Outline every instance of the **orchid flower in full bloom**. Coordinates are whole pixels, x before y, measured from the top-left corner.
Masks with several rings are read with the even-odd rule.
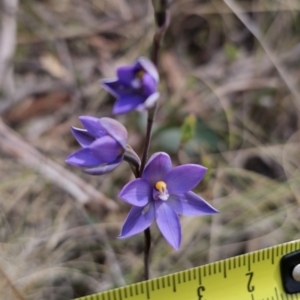
[[[178,249],[181,243],[181,227],[178,215],[185,215],[189,216],[196,215],[210,215],[219,212],[191,190],[197,186],[206,173],[206,168],[200,165],[192,164],[183,165],[172,168],[172,163],[168,153],[160,152],[151,156],[142,174],[142,177],[134,180],[125,185],[119,194],[119,197],[133,206],[128,215],[121,231],[120,238],[125,238],[134,235],[143,231],[149,227],[155,219],[160,230],[164,237],[173,248]]]

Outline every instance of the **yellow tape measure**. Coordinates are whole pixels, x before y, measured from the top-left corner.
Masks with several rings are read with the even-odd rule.
[[[220,261],[161,277],[101,293],[80,298],[78,300],[160,300],[170,299],[175,300],[267,300],[273,300],[300,299],[300,282],[295,281],[292,276],[293,268],[300,263],[300,240],[298,240],[258,251]]]

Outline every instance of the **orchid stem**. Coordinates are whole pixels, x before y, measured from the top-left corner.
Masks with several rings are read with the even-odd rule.
[[[147,126],[143,152],[142,154],[141,165],[139,172],[140,177],[141,177],[145,167],[147,161],[150,144],[151,140],[153,123],[154,123],[157,106],[157,102],[152,108],[148,110]],[[156,33],[154,34],[151,58],[155,66],[158,67],[159,53],[160,51],[161,41],[170,20],[166,19],[162,27],[158,27],[163,24],[157,24],[158,26]],[[149,267],[150,257],[151,239],[151,235],[150,228],[147,228],[144,232],[145,239],[144,262],[144,269],[145,271],[144,276],[145,280],[149,280]],[[166,0],[158,0],[155,2],[160,1],[162,5]],[[157,9],[154,7],[155,11]],[[167,14],[169,12],[164,12]]]
[[[146,135],[143,152],[141,163],[140,173],[140,177],[142,175],[147,159],[151,139],[152,127],[154,121],[156,109],[156,105],[151,109],[149,110],[148,115],[147,128]],[[149,226],[144,232],[145,239],[144,256],[144,279],[147,280],[149,279],[149,266],[150,258],[151,238],[151,234]]]
[[[146,135],[143,152],[142,155],[140,171],[140,175],[142,174],[147,160],[149,149],[150,144],[151,140],[152,126],[154,122],[156,112],[157,104],[157,102],[152,108],[148,110],[147,128]],[[156,33],[154,34],[153,41],[152,52],[151,57],[152,61],[156,67],[157,69],[158,67],[158,61],[161,44],[161,41],[167,28],[169,21],[166,21],[166,24],[162,27],[157,29]]]
[[[148,280],[149,278],[149,265],[150,257],[151,239],[151,235],[150,228],[148,228],[144,231],[145,241],[144,258],[144,264],[145,268],[144,273],[145,271],[144,276],[145,280]]]
[[[141,161],[140,174],[141,175],[142,175],[147,159],[150,145],[152,132],[152,127],[154,122],[156,110],[157,105],[156,105],[148,111],[148,115],[147,124],[146,134],[143,152]]]
[[[159,52],[161,44],[161,41],[164,34],[166,28],[161,28],[163,29],[158,29],[156,33],[154,34],[153,41],[152,55],[151,57],[152,61],[156,67],[158,66],[158,62]]]

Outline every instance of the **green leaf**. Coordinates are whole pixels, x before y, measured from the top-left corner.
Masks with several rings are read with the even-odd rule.
[[[196,117],[195,115],[191,113],[185,118],[183,123],[180,129],[181,135],[181,143],[185,144],[189,141],[194,138],[195,134],[196,122]]]
[[[224,48],[225,52],[226,55],[229,60],[231,60],[231,61],[236,59],[238,55],[238,48],[234,45],[230,43],[226,43]]]

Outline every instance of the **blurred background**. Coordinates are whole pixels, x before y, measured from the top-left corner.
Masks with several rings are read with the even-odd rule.
[[[79,115],[110,116],[114,100],[99,86],[99,78],[115,77],[115,68],[123,64],[130,64],[140,55],[149,56],[155,28],[151,0],[1,0],[0,41],[0,295],[3,300],[33,300],[37,299],[66,300],[140,281],[143,273],[143,234],[122,241],[116,238],[130,207],[116,197],[120,188],[132,178],[129,167],[125,162],[109,175],[92,177],[83,173],[80,169],[66,165],[64,159],[79,147],[70,132],[70,126],[80,126]],[[174,0],[171,6],[171,23],[164,40],[160,58],[161,94],[150,153],[165,151],[171,155],[174,165],[185,163],[200,163],[208,168],[207,175],[195,191],[218,209],[221,213],[213,217],[182,217],[183,241],[179,251],[174,251],[162,237],[155,224],[152,226],[153,242],[151,265],[151,278],[289,241],[299,238],[300,165],[299,141],[300,89],[300,2],[296,0]],[[133,112],[116,118],[128,128],[130,145],[141,155],[147,115]]]

